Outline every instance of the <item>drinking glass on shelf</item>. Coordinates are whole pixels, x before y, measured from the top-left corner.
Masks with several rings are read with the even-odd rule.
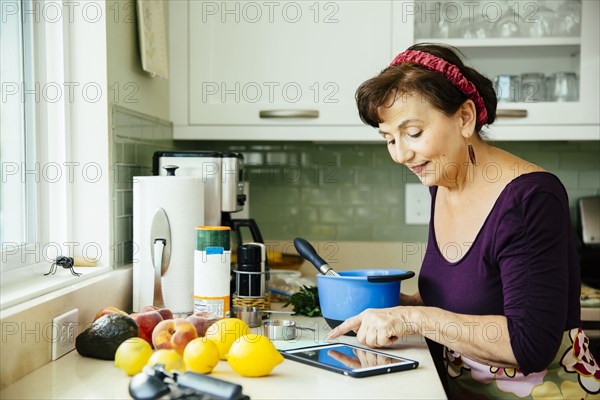
[[[493,83],[496,94],[499,102],[514,102],[518,101],[519,97],[518,95],[519,91],[519,75],[499,75],[494,78]]]
[[[493,36],[492,31],[494,26],[493,22],[485,19],[483,13],[486,8],[487,3],[483,3],[483,8],[480,3],[475,3],[472,9],[463,8],[462,13],[463,13],[462,18],[458,27],[458,32],[457,36],[467,39],[481,39]]]
[[[522,73],[521,76],[521,95],[520,97],[521,101],[528,103],[542,102],[546,100],[546,88],[545,75],[542,73]]]
[[[553,101],[563,102],[577,101],[579,97],[578,88],[578,80],[576,74],[572,72],[556,72],[549,77],[547,90],[548,94],[548,100]]]
[[[566,0],[561,3],[557,10],[556,23],[553,32],[554,36],[580,36],[581,24],[581,1],[577,0]]]
[[[436,2],[422,2],[421,4],[425,9],[420,12],[425,13],[425,18],[431,20],[431,38],[449,38],[450,36],[451,25],[445,13],[445,3],[438,1]]]
[[[543,0],[539,0],[532,3],[527,3],[528,5],[534,5],[533,12],[526,13],[528,15],[523,14],[523,18],[520,24],[520,34],[524,37],[531,37],[535,38],[552,36],[553,32],[556,28],[556,18],[555,13],[552,9],[548,7],[547,2]]]
[[[521,20],[518,14],[514,11],[513,6],[508,3],[509,2],[501,3],[501,16],[494,24],[494,33],[496,37],[506,38],[519,37],[521,36],[520,28]]]

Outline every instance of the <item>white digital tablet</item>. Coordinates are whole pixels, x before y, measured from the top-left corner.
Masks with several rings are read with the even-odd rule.
[[[406,370],[415,369],[419,365],[417,361],[404,358],[374,350],[346,344],[329,344],[290,350],[286,350],[281,352],[285,358],[346,375],[354,377],[363,377],[377,375]]]

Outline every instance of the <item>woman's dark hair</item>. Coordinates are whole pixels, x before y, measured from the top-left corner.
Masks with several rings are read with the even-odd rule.
[[[453,115],[468,98],[465,94],[440,73],[412,63],[406,62],[399,65],[388,67],[378,75],[362,83],[356,91],[356,100],[360,117],[363,122],[377,128],[382,121],[377,109],[387,103],[394,104],[388,100],[392,94],[394,100],[401,96],[408,94],[417,94],[441,112],[448,116]],[[464,65],[459,55],[460,51],[452,47],[427,43],[412,45],[408,50],[416,50],[431,54],[457,66],[466,79],[473,83],[484,102],[488,115],[487,124],[493,123],[496,116],[497,98],[491,81],[474,69]],[[479,134],[482,127],[477,121],[475,131]]]

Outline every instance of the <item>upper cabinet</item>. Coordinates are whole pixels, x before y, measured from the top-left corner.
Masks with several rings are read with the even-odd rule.
[[[203,1],[169,1],[171,109],[175,140],[281,140],[370,141],[379,139],[374,129],[364,126],[357,115],[354,94],[360,83],[380,72],[394,56],[415,42],[434,42],[451,44],[462,51],[469,63],[495,81],[501,98],[498,108],[498,118],[490,130],[492,138],[504,140],[599,140],[599,55],[598,36],[599,1],[466,2],[400,1],[289,1],[279,2]]]

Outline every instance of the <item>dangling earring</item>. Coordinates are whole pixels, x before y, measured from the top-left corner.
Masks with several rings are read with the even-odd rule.
[[[476,165],[476,159],[472,144],[469,141],[468,146],[468,151],[470,162],[474,165]]]

